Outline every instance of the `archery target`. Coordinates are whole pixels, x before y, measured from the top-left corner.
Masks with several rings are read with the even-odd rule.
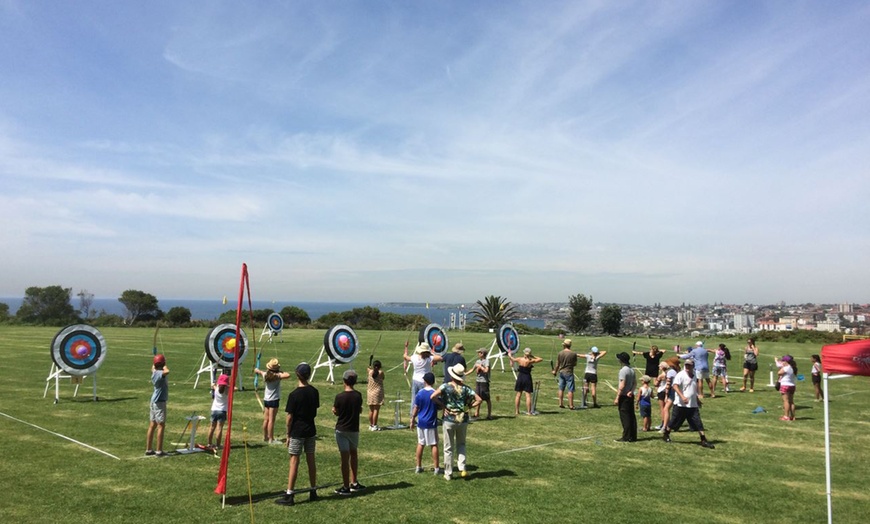
[[[434,354],[440,354],[444,353],[448,346],[448,337],[446,333],[439,324],[432,323],[424,327],[419,333],[418,342],[424,342],[428,343]]]
[[[497,344],[500,350],[504,353],[514,353],[519,347],[519,334],[513,326],[509,324],[505,324],[500,327],[498,331]]]
[[[273,333],[280,333],[283,329],[284,323],[283,319],[280,314],[274,312],[269,315],[267,322],[270,329]]]
[[[52,359],[57,366],[70,375],[80,376],[89,375],[97,371],[104,361],[107,350],[106,342],[100,331],[91,326],[83,324],[78,324],[65,327],[58,332],[53,339],[51,346]]]
[[[234,360],[237,342],[236,337],[236,328],[235,324],[221,324],[212,329],[207,336],[205,342],[205,349],[206,355],[210,361],[222,368],[232,368]],[[244,360],[248,349],[248,342],[244,330],[240,330],[241,344],[239,362],[240,363]]]
[[[330,358],[342,363],[348,363],[355,359],[359,351],[359,345],[357,337],[353,329],[346,325],[336,325],[327,331],[324,337],[324,346]]]

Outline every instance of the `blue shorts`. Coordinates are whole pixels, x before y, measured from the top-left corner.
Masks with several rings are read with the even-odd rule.
[[[279,408],[280,402],[280,400],[266,400],[268,401],[264,401],[264,408],[271,408],[276,409],[274,408]]]
[[[561,391],[566,390],[570,392],[575,392],[575,378],[573,374],[565,376],[561,372],[557,374],[558,380],[558,389]]]
[[[639,407],[639,412],[641,417],[643,418],[647,418],[651,417],[651,406],[649,405],[645,405],[641,404]]]
[[[212,411],[211,414],[211,421],[214,422],[226,422],[227,418],[227,411]]]

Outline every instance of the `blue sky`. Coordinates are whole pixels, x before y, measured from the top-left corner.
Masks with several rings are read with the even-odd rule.
[[[868,302],[870,246],[870,6],[865,2],[501,2],[435,1],[187,2],[56,2],[0,0],[0,246],[0,296],[23,296],[25,287],[57,284],[111,298],[132,287],[166,298],[211,298],[236,294],[242,261],[248,264],[255,300],[470,302],[494,293],[516,302],[562,301],[579,292],[607,302],[666,303]]]

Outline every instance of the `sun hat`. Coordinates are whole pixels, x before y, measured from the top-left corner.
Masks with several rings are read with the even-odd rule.
[[[297,375],[306,380],[310,378],[312,370],[310,365],[306,362],[302,362],[294,369]]]
[[[563,342],[563,346],[569,348],[572,346],[572,341],[573,340],[565,338]]]
[[[703,346],[703,342],[701,341],[697,341],[695,345],[698,347],[699,347]]]
[[[220,386],[226,386],[230,384],[230,376],[225,374],[222,374],[218,377],[217,381],[217,385]]]
[[[458,363],[448,369],[449,375],[455,380],[460,382],[464,381],[465,366],[460,363]]]
[[[484,355],[487,353],[487,349],[485,348],[479,348],[477,351],[478,354]]]
[[[424,342],[421,343],[416,346],[415,351],[416,354],[421,354],[427,352],[431,352],[431,349],[428,343]]]
[[[595,346],[594,345],[591,349],[591,352],[596,354],[599,353],[599,348],[598,348]]]
[[[267,370],[271,371],[276,372],[280,370],[280,366],[279,361],[277,358],[271,358],[267,364]]]
[[[528,347],[523,350],[523,354],[526,356],[530,355],[532,352],[531,348]]]
[[[154,365],[163,364],[166,362],[165,355],[161,354],[159,354],[155,356],[154,355],[153,362]]]
[[[617,359],[621,362],[626,365],[629,365],[630,361],[630,357],[627,352],[622,352],[617,355]]]
[[[648,375],[644,375],[641,377],[641,381],[644,383],[648,383],[651,381],[651,377]]]
[[[454,345],[452,349],[452,352],[463,352],[465,348],[464,349],[464,345],[462,343],[458,343]]]

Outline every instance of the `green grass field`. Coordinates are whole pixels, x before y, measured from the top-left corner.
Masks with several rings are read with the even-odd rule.
[[[411,430],[368,432],[364,411],[360,441],[360,476],[368,491],[343,499],[323,489],[321,502],[308,503],[304,495],[294,508],[276,506],[272,501],[287,485],[287,457],[285,447],[262,444],[262,415],[251,385],[252,353],[243,365],[245,390],[236,393],[227,508],[214,493],[219,460],[207,453],[159,458],[143,457],[148,414],[152,333],[150,329],[104,328],[108,355],[98,374],[98,402],[91,401],[91,380],[86,378],[76,399],[70,381],[61,381],[60,403],[53,404],[53,389],[42,398],[51,363],[49,346],[57,328],[0,326],[0,350],[4,356],[0,387],[0,431],[3,498],[0,515],[3,522],[270,522],[302,519],[306,522],[597,522],[823,522],[826,515],[823,408],[813,400],[808,356],[821,350],[818,345],[763,344],[755,394],[734,393],[705,401],[701,414],[715,450],[700,449],[697,435],[686,430],[673,434],[673,443],[662,443],[659,433],[640,433],[637,444],[614,443],[622,433],[611,390],[602,382],[599,394],[603,409],[572,412],[558,409],[555,384],[547,362],[555,352],[555,338],[523,335],[521,342],[546,360],[533,373],[541,382],[538,417],[513,417],[513,375],[494,368],[492,390],[496,420],[474,422],[468,430],[469,478],[453,480],[413,472],[415,437]],[[870,412],[866,377],[832,381],[831,399],[834,521],[863,522],[870,498],[863,482],[869,477],[863,469],[870,458]],[[192,389],[202,356],[206,329],[160,329],[159,350],[166,354],[171,373],[167,442],[177,444],[191,412],[207,415],[211,401],[207,385]],[[327,384],[323,367],[313,380],[321,395],[317,460],[320,485],[340,481],[339,458],[332,435],[331,403],[340,386]],[[781,400],[768,384],[768,364],[785,352],[795,355],[805,380],[796,389],[797,421],[780,422]],[[304,360],[314,363],[324,335],[320,330],[284,331],[283,342],[264,345],[263,362],[276,355],[287,370]],[[399,364],[406,333],[361,331],[357,369],[365,367],[372,347],[387,370]],[[600,362],[600,377],[616,384],[617,352],[631,349],[631,339],[575,337],[574,349],[580,350],[594,344],[611,352]],[[474,347],[491,347],[492,335],[451,332],[451,344],[462,338],[471,361]],[[406,401],[410,393],[399,367],[386,376],[388,400],[400,391]],[[115,456],[118,460],[35,427],[66,436]],[[381,426],[392,423],[392,404],[382,409]],[[692,343],[688,340],[660,340],[660,347]],[[741,373],[739,357],[729,364],[732,377]],[[304,465],[300,471],[301,487],[308,483]],[[202,428],[197,439],[204,444],[207,430]],[[291,382],[284,382],[282,396],[290,392]],[[402,422],[408,423],[407,408],[402,407]],[[280,414],[276,433],[284,434]],[[248,468],[253,504],[249,504]],[[768,413],[752,414],[759,405]]]

